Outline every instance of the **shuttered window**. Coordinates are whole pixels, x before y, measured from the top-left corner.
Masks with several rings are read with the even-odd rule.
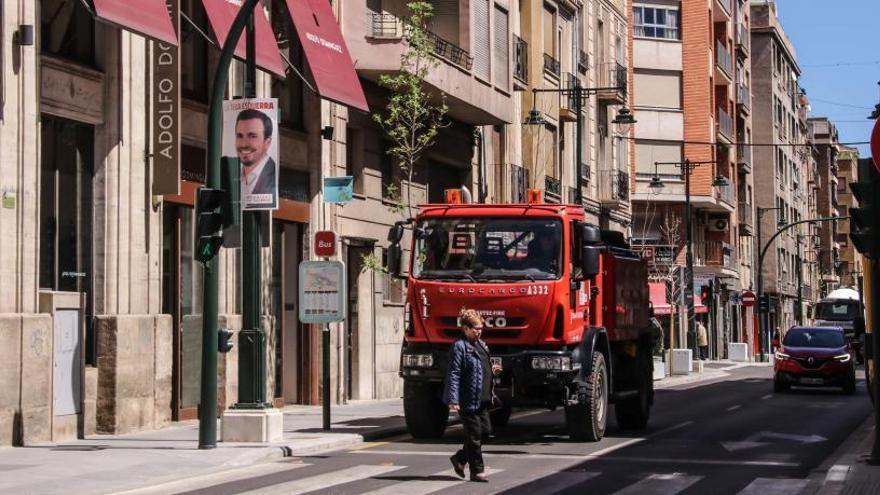
[[[430,24],[430,30],[445,40],[459,46],[459,0],[432,0],[433,14]]]
[[[494,69],[494,81],[497,86],[505,89],[509,87],[510,67],[510,46],[509,23],[508,13],[502,9],[496,6],[495,9],[495,28],[494,54],[495,58]]]
[[[474,20],[473,24],[474,28],[474,59],[473,70],[476,75],[486,80],[490,79],[491,53],[491,46],[490,15],[489,0],[477,0],[473,3],[474,13]]]

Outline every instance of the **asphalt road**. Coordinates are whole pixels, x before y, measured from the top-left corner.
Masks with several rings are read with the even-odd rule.
[[[568,441],[561,411],[520,411],[507,427],[497,429],[495,440],[484,448],[491,483],[481,484],[460,480],[452,473],[448,459],[462,441],[459,427],[450,428],[444,440],[420,443],[406,437],[365,444],[356,449],[266,464],[236,474],[234,479],[215,479],[212,484],[187,487],[191,494],[294,493],[339,494],[390,493],[412,495],[431,493],[505,493],[678,494],[797,493],[807,486],[807,477],[866,419],[872,410],[862,381],[852,397],[835,390],[798,390],[774,396],[768,367],[748,367],[733,371],[732,380],[658,391],[648,430],[634,434],[619,431],[611,415],[606,437],[599,443],[576,443]]]

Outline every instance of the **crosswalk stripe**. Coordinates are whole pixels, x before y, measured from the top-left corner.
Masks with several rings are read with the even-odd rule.
[[[181,480],[175,480],[150,486],[115,493],[115,495],[155,495],[184,492],[240,480],[244,478],[258,477],[310,466],[312,464],[302,463],[280,462],[273,462],[254,466],[244,466],[224,471],[194,476]]]
[[[451,468],[428,476],[423,480],[412,480],[387,486],[361,495],[397,495],[401,494],[412,495],[425,495],[453,487],[460,484],[467,482],[467,473],[465,479],[460,479]],[[485,473],[489,476],[499,473],[504,470],[491,468],[487,468]],[[448,478],[446,479],[430,479],[432,478]]]
[[[770,478],[756,478],[737,495],[755,495],[772,493],[774,495],[792,495],[800,493],[806,486],[809,480],[803,479],[790,479],[782,478],[778,479]]]
[[[703,476],[688,476],[681,473],[672,473],[670,474],[653,474],[615,493],[615,495],[649,495],[653,494],[662,495],[673,495],[686,489],[700,480]]]
[[[249,495],[275,495],[279,494],[296,495],[357,481],[405,468],[407,466],[391,465],[359,465],[349,468],[330,472],[274,485],[251,491],[244,492]]]

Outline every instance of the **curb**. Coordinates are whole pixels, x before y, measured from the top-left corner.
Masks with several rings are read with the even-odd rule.
[[[835,495],[843,492],[847,486],[854,469],[858,466],[865,466],[861,459],[863,455],[869,452],[873,437],[874,421],[872,413],[861,425],[852,432],[834,452],[808,475],[808,485],[801,491],[799,495]],[[845,465],[845,470],[837,468]],[[866,443],[866,448],[860,448]]]

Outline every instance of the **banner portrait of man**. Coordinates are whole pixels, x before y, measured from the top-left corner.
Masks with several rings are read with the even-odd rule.
[[[278,180],[277,103],[277,99],[244,99],[224,102],[224,156],[237,157],[240,169],[240,197],[242,210],[273,210],[278,208]]]

